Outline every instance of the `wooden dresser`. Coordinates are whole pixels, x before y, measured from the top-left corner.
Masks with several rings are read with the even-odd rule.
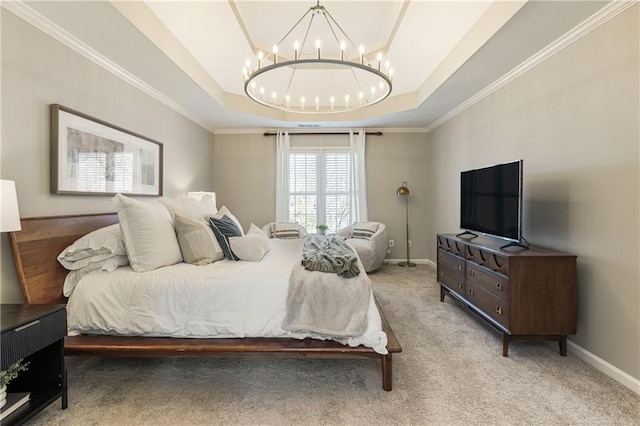
[[[503,356],[508,356],[509,341],[518,340],[558,340],[561,355],[567,356],[567,335],[576,334],[576,309],[577,302],[576,279],[576,256],[532,246],[528,249],[513,247],[501,250],[501,246],[505,244],[503,240],[482,236],[471,238],[463,238],[450,234],[437,234],[437,276],[441,289],[440,298],[443,302],[446,294],[469,309],[503,335]]]

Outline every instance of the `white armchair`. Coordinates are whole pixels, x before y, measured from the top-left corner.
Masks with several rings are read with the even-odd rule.
[[[386,227],[383,223],[375,222],[368,222],[379,225],[377,229],[370,239],[358,238],[353,238],[353,226],[346,227],[338,231],[337,234],[347,239],[347,241],[357,252],[362,262],[366,272],[372,272],[378,269],[381,265],[387,253],[388,243],[388,237]]]

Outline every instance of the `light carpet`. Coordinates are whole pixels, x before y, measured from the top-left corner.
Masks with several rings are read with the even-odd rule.
[[[571,353],[566,357],[560,357],[557,343],[514,342],[510,344],[509,358],[502,357],[501,337],[447,298],[441,304],[433,267],[424,264],[410,269],[385,263],[378,272],[371,274],[375,293],[404,350],[401,354],[394,355],[394,391],[382,391],[379,362],[371,360],[210,359],[130,359],[91,357],[67,357],[69,396],[69,408],[61,411],[59,400],[29,422],[35,425],[156,425],[239,424],[354,425],[365,424],[510,425],[514,424],[555,425],[640,425],[640,396],[590,366]]]

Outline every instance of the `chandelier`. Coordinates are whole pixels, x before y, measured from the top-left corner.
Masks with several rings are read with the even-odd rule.
[[[388,61],[383,62],[383,56],[381,52],[377,54],[376,59],[370,62],[365,56],[364,46],[355,44],[324,6],[318,0],[316,5],[310,8],[267,54],[260,51],[254,61],[247,60],[243,69],[244,83],[244,91],[251,99],[260,104],[288,112],[303,113],[336,113],[350,111],[377,104],[389,96],[392,89],[392,79],[393,71]]]

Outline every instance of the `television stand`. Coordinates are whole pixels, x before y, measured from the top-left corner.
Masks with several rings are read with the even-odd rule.
[[[477,238],[479,235],[469,231],[465,230],[464,232],[457,234],[456,233],[456,237],[461,237],[465,235],[470,235],[471,237],[466,239],[470,239]]]
[[[440,286],[440,301],[448,296],[475,314],[493,328],[502,334],[503,356],[507,356],[510,341],[536,340],[558,341],[561,355],[567,356],[567,336],[577,332],[577,309],[576,256],[569,254],[534,246],[526,250],[502,251],[500,245],[504,242],[496,238],[481,236],[472,240],[460,238],[452,234],[437,234],[437,279]]]

